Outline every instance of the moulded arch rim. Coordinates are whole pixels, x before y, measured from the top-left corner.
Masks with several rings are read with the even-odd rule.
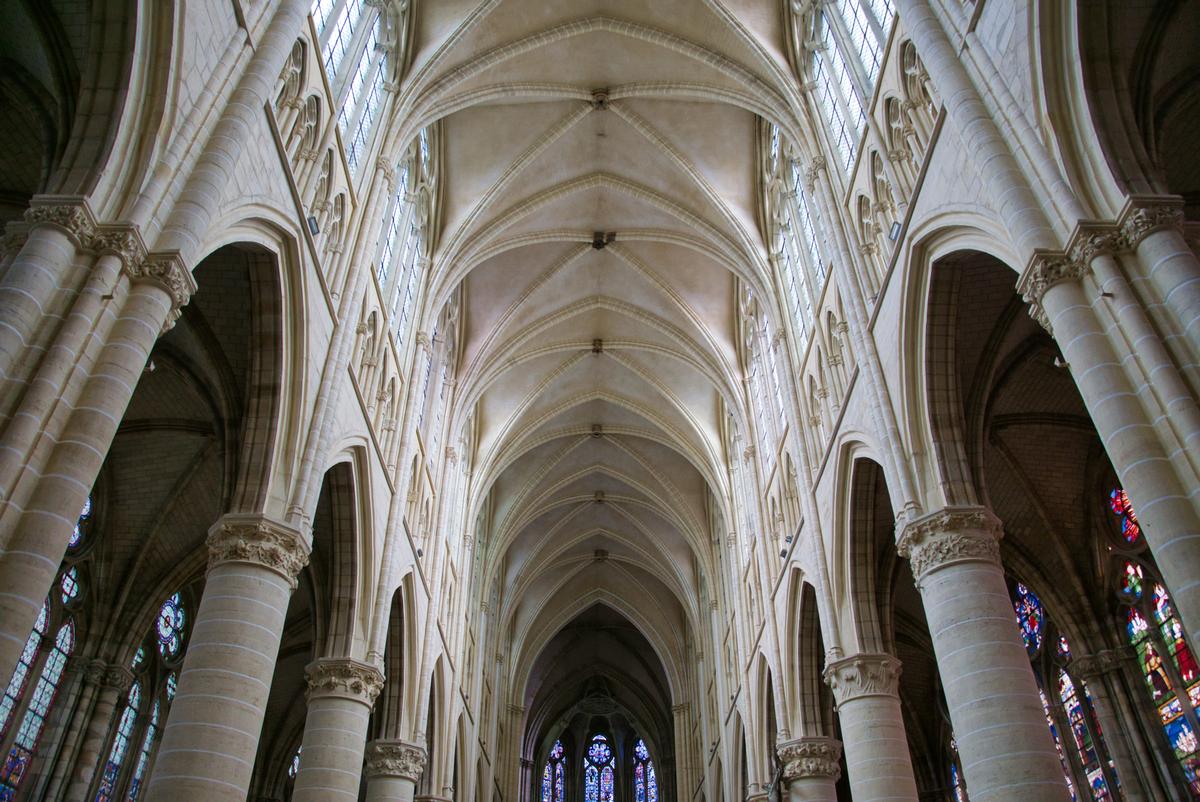
[[[679,698],[679,690],[682,686],[682,680],[673,661],[664,659],[664,655],[673,654],[667,642],[637,607],[630,604],[607,588],[595,588],[573,600],[569,605],[552,612],[546,607],[519,633],[514,634],[513,642],[520,645],[520,655],[509,674],[510,687],[523,696],[512,703],[518,705],[522,703],[534,664],[551,640],[575,617],[598,603],[605,604],[633,624],[654,650],[667,678],[672,700]],[[560,583],[558,590],[562,589],[564,583]]]

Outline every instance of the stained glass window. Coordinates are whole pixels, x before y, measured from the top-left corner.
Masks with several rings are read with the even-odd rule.
[[[300,769],[302,745],[296,749],[288,766],[288,778],[294,780],[298,774]]]
[[[1031,656],[1036,655],[1040,649],[1044,638],[1044,617],[1042,605],[1038,597],[1023,584],[1017,583],[1015,589],[1014,607],[1021,634],[1027,650]]]
[[[136,680],[131,687],[119,721],[113,743],[103,769],[94,802],[109,802],[115,798],[121,769],[133,735],[138,716],[138,709],[141,702],[141,685]]]
[[[175,593],[164,602],[160,609],[156,623],[156,632],[160,654],[168,660],[176,658],[182,648],[186,616],[179,593]]]
[[[160,709],[160,703],[156,700],[152,707],[150,722],[143,736],[141,747],[139,751],[138,760],[134,774],[125,797],[125,802],[136,802],[145,778],[145,774],[155,745],[155,741],[159,727]]]
[[[606,737],[597,733],[590,742],[583,761],[584,775],[584,802],[613,802],[615,782],[615,764],[613,751]]]
[[[1052,736],[1068,788],[1072,799],[1078,800],[1061,738],[1050,707],[1049,702],[1043,690],[1039,687],[1039,694],[1050,732]]]
[[[1089,722],[1092,705],[1088,699],[1086,710],[1074,683],[1069,674],[1061,668],[1058,675],[1059,694],[1066,713],[1077,753],[1080,757],[1093,799],[1097,802],[1105,802],[1112,799],[1101,765],[1101,757],[1096,747],[1091,731],[1095,726],[1094,720]]]
[[[26,642],[18,662],[0,703],[0,739],[7,734],[15,709],[25,692],[30,674],[41,650],[43,638],[47,629],[50,611],[48,599],[44,604],[33,629]]]
[[[74,623],[69,619],[58,629],[53,646],[42,665],[41,672],[3,766],[0,769],[0,798],[5,800],[14,798],[34,759],[49,711],[57,695],[60,681],[68,659],[73,651],[75,640]],[[45,628],[45,620],[39,616],[39,623]],[[25,659],[24,653],[21,658],[22,664]]]
[[[1132,562],[1127,561],[1124,566],[1121,577],[1120,592],[1131,601],[1135,601],[1141,598],[1143,593],[1143,572],[1140,566]]]
[[[61,597],[64,605],[69,605],[77,599],[80,591],[77,568],[72,567],[61,574],[60,581]]]
[[[949,772],[949,787],[951,791],[951,802],[969,802],[965,780],[962,774],[961,765],[956,740],[951,737],[949,749],[950,753],[949,761],[950,765]]]
[[[644,740],[638,738],[634,747],[634,802],[659,802],[658,789],[655,768]]]
[[[546,763],[543,769],[541,791],[541,802],[562,802],[565,798],[565,763],[564,759],[565,751],[561,741],[556,741],[551,749]]]
[[[1109,508],[1117,520],[1123,539],[1131,545],[1137,543],[1141,537],[1141,529],[1126,491],[1121,488],[1116,488],[1111,491],[1109,499]]]
[[[85,538],[85,529],[92,516],[93,505],[91,496],[89,494],[81,511],[71,535],[68,544],[68,549],[75,549],[82,545]]]

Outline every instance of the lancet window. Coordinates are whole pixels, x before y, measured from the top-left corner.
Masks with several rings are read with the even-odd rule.
[[[190,618],[184,596],[177,592],[168,597],[160,606],[154,622],[128,665],[133,680],[125,697],[103,762],[98,771],[93,802],[137,802],[148,778],[167,713],[176,694],[178,669],[184,656]]]
[[[90,496],[80,513],[68,544],[68,555],[28,637],[17,663],[0,700],[0,747],[5,755],[0,770],[0,800],[15,799],[39,757],[39,749],[50,713],[58,699],[67,663],[74,653],[78,638],[75,618],[84,598],[80,569],[73,563],[74,555],[87,545],[93,509]]]
[[[386,214],[386,223],[381,237],[376,275],[389,312],[398,343],[402,345],[407,338],[417,298],[420,294],[428,262],[429,244],[430,188],[436,178],[432,161],[429,130],[423,130],[408,149],[397,170],[397,187]]]
[[[550,751],[542,772],[541,789],[541,802],[564,802],[565,798],[566,771],[565,766],[565,750],[561,741],[557,739]]]
[[[768,130],[767,172],[769,176],[768,202],[773,230],[770,234],[775,265],[785,292],[788,310],[798,343],[802,348],[816,329],[816,309],[826,282],[827,274],[818,244],[818,210],[805,185],[798,162],[792,149],[783,142],[778,127],[772,124]]]
[[[634,802],[658,802],[658,784],[654,764],[644,740],[638,739],[634,745],[633,766]]]
[[[1014,583],[1011,590],[1017,623],[1034,668],[1043,707],[1072,798],[1104,802],[1116,799],[1113,792],[1119,785],[1114,764],[1108,752],[1090,693],[1085,682],[1074,677],[1070,669],[1072,654],[1066,636],[1056,631],[1047,619],[1045,608],[1038,595],[1024,584]]]
[[[602,734],[597,734],[592,737],[583,759],[584,802],[613,802],[615,790],[615,760],[613,750],[606,736]]]

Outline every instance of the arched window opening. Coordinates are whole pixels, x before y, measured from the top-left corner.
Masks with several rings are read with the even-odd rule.
[[[961,761],[958,753],[956,739],[950,738],[949,757],[948,785],[952,802],[969,802],[966,786],[961,767]]]
[[[1083,798],[1098,802],[1109,802],[1114,799],[1112,789],[1119,786],[1116,770],[1103,739],[1091,696],[1085,683],[1074,678],[1070,672],[1071,651],[1066,636],[1053,630],[1039,596],[1022,583],[1014,583],[1011,592],[1017,622],[1034,670],[1044,711],[1073,799],[1080,799],[1078,787],[1087,791]]]
[[[409,326],[427,267],[429,206],[429,188],[435,180],[435,166],[432,162],[428,130],[422,130],[398,166],[396,191],[387,214],[387,221],[380,243],[379,263],[376,274],[398,343],[402,345],[407,339]]]
[[[62,565],[50,594],[46,599],[0,700],[0,748],[5,757],[0,769],[0,800],[14,799],[38,756],[38,749],[51,711],[57,699],[66,666],[74,651],[77,640],[76,626],[73,613],[83,602],[83,589],[80,569],[72,563],[73,554],[86,545],[93,513],[93,501],[89,495],[83,506],[68,544],[68,554]]]
[[[541,802],[565,802],[565,751],[561,740],[556,740],[550,752],[542,773],[541,794]]]
[[[177,671],[186,650],[189,616],[184,596],[180,591],[165,598],[160,606],[154,622],[130,662],[129,670],[133,680],[121,710],[106,757],[100,771],[93,802],[137,802],[152,767],[164,720],[175,697],[177,685]]]
[[[583,759],[584,781],[584,802],[613,802],[615,783],[615,763],[613,751],[606,737],[602,734],[595,734],[591,740]]]
[[[634,802],[658,802],[658,784],[654,765],[644,740],[638,739],[635,744],[634,749],[633,777],[634,781]]]

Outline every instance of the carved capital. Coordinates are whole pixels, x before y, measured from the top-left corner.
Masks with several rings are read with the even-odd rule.
[[[382,673],[372,665],[348,658],[324,658],[313,661],[305,668],[306,686],[306,699],[311,703],[314,699],[333,697],[343,698],[362,703],[369,707],[373,704],[383,686],[384,678]]]
[[[383,175],[389,189],[389,193],[394,192],[397,177],[395,168],[389,159],[380,156],[377,161],[377,167]]]
[[[1137,656],[1129,649],[1105,649],[1090,655],[1084,655],[1074,658],[1071,662],[1071,671],[1081,679],[1092,681],[1097,680],[1105,674],[1112,673],[1119,670],[1122,662],[1135,660]]]
[[[1181,232],[1184,220],[1183,199],[1175,196],[1134,196],[1129,199],[1121,216],[1121,230],[1128,243],[1130,248],[1136,248],[1147,235],[1162,229],[1172,228]]]
[[[904,525],[897,547],[900,555],[909,558],[913,574],[919,587],[923,577],[932,571],[958,562],[988,562],[1000,565],[999,541],[1003,533],[1001,522],[987,509],[982,507],[963,507],[959,508],[946,508],[910,521]]]
[[[98,687],[115,689],[121,694],[126,693],[132,685],[133,676],[130,670],[123,666],[108,664],[101,660],[96,659],[88,662],[84,669],[84,679],[86,683]]]
[[[1067,251],[1071,261],[1087,265],[1098,256],[1110,256],[1129,249],[1129,241],[1119,226],[1096,223],[1083,223],[1076,230],[1070,241]]]
[[[833,693],[838,706],[850,701],[872,696],[882,696],[897,697],[901,665],[899,659],[887,654],[858,654],[827,663],[823,676]]]
[[[163,325],[162,332],[168,331],[178,318],[182,307],[186,305],[197,288],[195,280],[177,251],[152,253],[141,261],[124,264],[124,271],[133,284],[148,283],[157,286],[168,294],[171,300],[171,308]]]
[[[841,775],[839,762],[842,750],[842,743],[835,738],[810,737],[781,742],[777,749],[779,759],[783,765],[783,777],[789,783],[797,779],[820,778],[836,782]]]
[[[29,227],[48,226],[56,228],[72,238],[77,246],[86,247],[96,227],[96,221],[85,199],[78,197],[56,196],[41,196],[33,198],[30,208],[25,211],[24,218]]]
[[[134,225],[123,224],[98,226],[88,242],[88,247],[99,255],[109,254],[117,256],[125,267],[143,262],[146,258],[147,252],[138,227]]]
[[[368,778],[379,777],[394,777],[408,780],[415,783],[422,775],[427,759],[427,754],[423,747],[407,742],[397,741],[373,741],[367,745],[365,767]]]
[[[296,588],[298,572],[308,563],[310,547],[301,533],[290,527],[255,514],[230,514],[222,517],[210,530],[207,539],[209,554],[208,567],[210,571],[218,565],[228,562],[252,563],[272,570],[287,580],[292,590]]]
[[[1017,289],[1024,301],[1030,305],[1029,312],[1030,316],[1049,333],[1053,334],[1052,326],[1042,302],[1045,293],[1052,287],[1060,283],[1071,281],[1078,281],[1092,272],[1088,263],[1068,254],[1048,251],[1037,251],[1034,255],[1019,279]]]

